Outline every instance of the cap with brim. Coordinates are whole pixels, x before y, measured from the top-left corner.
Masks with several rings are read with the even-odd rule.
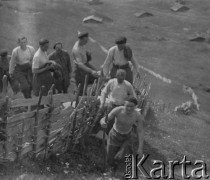
[[[0,51],[0,56],[2,57],[7,56],[8,52],[6,49],[4,49]]]
[[[62,47],[62,43],[60,42],[56,42],[53,47],[54,50],[58,44],[59,46],[59,43]]]
[[[39,41],[39,45],[44,45],[50,42],[48,41],[50,40],[44,39],[42,39]]]
[[[89,33],[87,32],[83,32],[85,33],[79,33],[78,36],[79,39],[86,37],[90,36],[89,35]]]
[[[125,44],[127,41],[126,37],[120,37],[116,39],[115,42],[117,44]]]

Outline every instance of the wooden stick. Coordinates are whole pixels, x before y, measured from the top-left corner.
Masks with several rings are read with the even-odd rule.
[[[88,79],[88,75],[85,75],[85,83],[83,89],[83,96],[85,96],[86,88],[87,90]]]
[[[44,86],[43,85],[40,89],[39,96],[39,98],[36,110],[35,117],[34,130],[33,145],[33,154],[34,152],[33,158],[34,158],[36,157],[37,143],[38,127],[38,117],[41,101],[42,99]]]
[[[53,93],[55,86],[54,84],[53,84],[50,89],[48,93],[48,95],[50,98],[50,104],[49,102],[50,108],[48,114],[49,115],[48,118],[48,123],[46,128],[46,132],[45,145],[45,151],[44,160],[46,159],[48,155],[49,143],[49,139],[50,133],[51,123],[50,119],[52,115],[53,107]]]

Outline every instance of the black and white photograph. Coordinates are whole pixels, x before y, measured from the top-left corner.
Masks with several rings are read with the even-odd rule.
[[[205,180],[210,178],[210,17],[210,0],[205,0],[0,0],[0,180],[122,180],[172,179],[176,180],[195,179]]]

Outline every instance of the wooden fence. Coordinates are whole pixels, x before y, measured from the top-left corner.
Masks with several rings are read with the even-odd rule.
[[[21,161],[25,156],[36,157],[41,154],[45,159],[52,153],[59,151],[65,152],[68,148],[74,149],[75,145],[79,143],[84,143],[85,138],[87,138],[96,122],[99,108],[99,100],[97,100],[101,87],[100,82],[100,77],[97,84],[96,81],[87,91],[86,97],[84,92],[80,98],[77,94],[57,94],[53,95],[53,85],[47,96],[42,96],[42,88],[39,96],[31,99],[17,99],[13,100],[7,96],[3,97],[7,92],[4,88],[0,102],[0,162],[11,161]],[[139,108],[142,108],[145,101],[149,93],[150,88],[150,84],[146,84],[145,77],[141,81],[140,78],[135,78],[134,88],[137,92],[137,96],[139,101]],[[85,92],[86,85],[85,84],[84,91]],[[5,85],[5,79],[3,81]]]

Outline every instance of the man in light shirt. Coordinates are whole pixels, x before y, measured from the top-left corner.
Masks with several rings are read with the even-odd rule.
[[[27,45],[27,41],[28,42],[26,37],[22,37],[18,39],[19,46],[14,49],[13,49],[9,67],[9,72],[11,79],[15,79],[19,82],[20,86],[20,88],[25,98],[31,98],[32,84],[32,70],[31,68],[32,64],[32,60],[35,53],[35,49],[31,46]]]
[[[102,108],[105,104],[107,96],[108,98],[108,102],[109,106],[119,106],[124,105],[125,100],[126,100],[130,97],[136,97],[136,95],[132,85],[126,79],[125,81],[126,74],[125,70],[122,69],[118,69],[116,74],[116,78],[110,79],[104,88],[101,93],[101,106]]]
[[[103,65],[102,66],[103,72],[106,77],[110,76],[111,79],[116,77],[116,73],[117,69],[124,69],[126,72],[126,80],[133,84],[133,73],[131,69],[131,63],[133,66],[134,72],[136,72],[138,76],[139,74],[139,65],[133,55],[131,48],[127,45],[126,44],[127,40],[126,37],[119,37],[115,42],[116,45],[110,48],[107,55],[106,59]]]
[[[51,87],[54,82],[53,73],[51,72],[54,68],[54,66],[55,62],[50,60],[49,59],[47,55],[47,51],[49,47],[49,41],[46,39],[41,39],[39,42],[39,48],[36,52],[33,59],[32,70],[34,75],[33,78],[33,92],[35,96],[39,96],[39,92],[41,87],[44,86],[43,95],[46,96]]]
[[[89,62],[91,61],[91,53],[86,50],[86,46],[88,42],[89,38],[89,34],[85,32],[86,33],[79,33],[78,36],[78,40],[73,47],[72,52],[75,65],[75,78],[77,87],[80,83],[80,95],[82,95],[85,81],[85,76],[87,75],[89,76],[88,81],[88,85],[93,83],[95,79],[99,76],[99,74],[96,70],[96,68],[92,66]]]
[[[126,100],[131,97],[136,97],[136,95],[132,85],[127,81],[125,80],[126,74],[125,70],[121,69],[118,69],[116,74],[116,78],[109,80],[104,89],[102,90],[101,95],[101,100],[100,109],[102,109],[103,110],[106,103],[106,108],[108,108],[108,112],[109,112],[114,108],[118,106],[123,106]],[[110,121],[110,122],[106,132],[108,133],[112,127],[114,122],[114,119]],[[106,101],[107,99],[107,103]]]

